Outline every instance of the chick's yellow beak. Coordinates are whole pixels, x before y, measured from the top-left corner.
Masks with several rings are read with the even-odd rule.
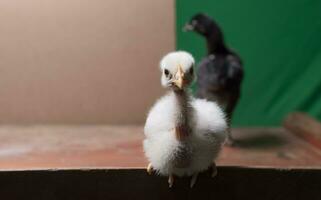
[[[178,69],[175,75],[175,78],[177,78],[173,81],[176,86],[180,89],[182,89],[184,85],[184,73],[182,69],[181,65],[178,65]]]

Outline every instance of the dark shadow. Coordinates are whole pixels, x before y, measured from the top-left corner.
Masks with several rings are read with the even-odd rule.
[[[233,142],[233,147],[247,148],[250,149],[256,149],[273,148],[282,146],[286,144],[286,140],[280,136],[274,135],[267,135],[261,134],[263,135],[257,135],[240,139],[235,139],[234,144]]]

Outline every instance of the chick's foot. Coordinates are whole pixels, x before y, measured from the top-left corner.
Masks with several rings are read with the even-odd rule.
[[[198,174],[199,173],[196,173],[192,176],[190,184],[190,188],[194,188],[193,187],[195,184],[197,180]]]
[[[174,183],[174,176],[173,175],[169,175],[168,181],[169,187],[170,188],[172,188]]]
[[[150,176],[152,174],[154,170],[152,165],[153,164],[149,163],[146,169],[147,172]]]

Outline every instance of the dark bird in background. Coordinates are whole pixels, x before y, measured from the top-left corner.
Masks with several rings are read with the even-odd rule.
[[[227,47],[224,41],[223,33],[217,23],[207,15],[200,13],[193,16],[189,22],[185,25],[184,30],[187,31],[193,31],[205,37],[207,46],[207,55],[200,62],[198,66],[197,81],[197,87],[198,89],[196,95],[199,98],[204,98],[208,100],[217,102],[225,111],[230,125],[231,118],[240,96],[241,85],[243,77],[243,72],[242,61],[235,51],[233,51]],[[230,131],[229,130],[228,143],[233,143]]]

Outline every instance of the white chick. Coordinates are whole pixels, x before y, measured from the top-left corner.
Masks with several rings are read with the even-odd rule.
[[[216,174],[216,166],[214,161],[217,157],[226,138],[227,130],[227,125],[225,116],[220,108],[216,103],[207,101],[202,99],[194,99],[188,91],[188,87],[194,79],[194,71],[193,69],[195,61],[191,54],[181,51],[168,53],[160,62],[160,66],[162,73],[161,82],[164,87],[171,90],[168,94],[159,99],[149,112],[144,129],[145,137],[143,144],[145,154],[150,163],[147,168],[148,174],[154,171],[158,174],[169,177],[168,182],[171,188],[174,182],[174,176],[192,176],[190,187],[193,187],[196,181],[198,173],[206,170],[212,167],[213,178]]]

